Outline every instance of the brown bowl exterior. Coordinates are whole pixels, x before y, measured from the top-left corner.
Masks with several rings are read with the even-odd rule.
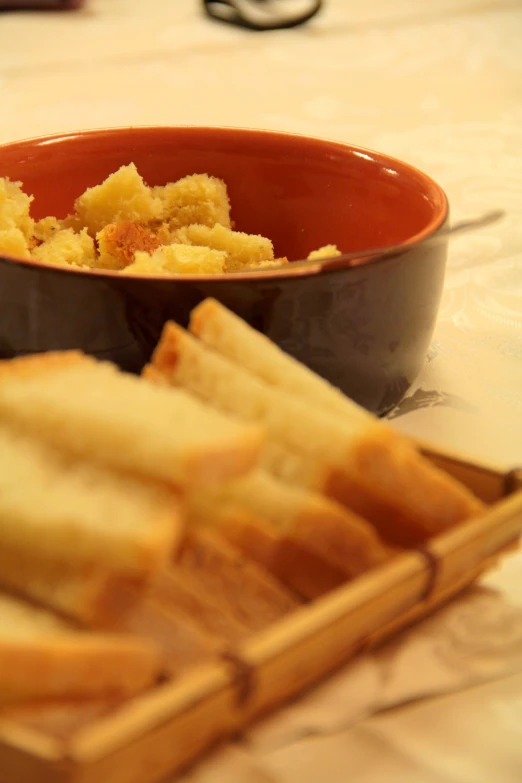
[[[175,127],[115,129],[37,139],[0,146],[0,175],[22,181],[27,192],[35,194],[34,216],[53,214],[62,217],[72,210],[74,198],[121,166],[133,160],[149,185],[161,184],[198,171],[222,177],[228,185],[236,229],[266,235],[273,240],[277,255],[299,260],[312,249],[333,242],[346,251],[406,242],[413,244],[400,255],[333,272],[287,276],[267,273],[261,277],[238,276],[165,278],[131,278],[112,273],[69,270],[0,258],[0,356],[5,358],[39,351],[75,348],[117,362],[122,368],[137,372],[149,358],[167,319],[186,324],[190,310],[207,295],[220,300],[288,351],[372,411],[382,413],[397,403],[423,364],[436,319],[443,284],[447,244],[422,248],[413,243],[437,231],[447,219],[447,201],[441,189],[428,177],[399,161],[342,144],[286,134],[232,129]]]

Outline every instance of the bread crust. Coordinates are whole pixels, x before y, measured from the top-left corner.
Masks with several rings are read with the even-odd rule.
[[[296,609],[299,605],[298,600],[272,577],[253,562],[246,559],[240,551],[226,542],[215,533],[210,531],[197,530],[189,532],[181,549],[175,559],[176,566],[186,579],[196,584],[213,598],[228,613],[237,621],[252,631],[261,630]]]
[[[247,556],[264,568],[304,600],[313,600],[338,587],[346,581],[346,573],[336,568],[332,564],[310,549],[302,542],[289,536],[279,534],[267,527],[266,521],[238,512],[220,520],[219,531],[227,540]]]

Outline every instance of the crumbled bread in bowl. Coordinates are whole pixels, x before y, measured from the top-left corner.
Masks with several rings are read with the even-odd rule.
[[[21,183],[0,178],[0,253],[17,258],[32,259],[41,264],[118,272],[130,276],[149,276],[172,277],[187,275],[214,275],[252,270],[263,271],[288,263],[287,257],[276,258],[272,241],[264,236],[233,230],[230,201],[225,182],[209,174],[195,173],[161,186],[148,187],[134,164],[130,162],[111,174],[100,184],[89,188],[75,200],[75,212],[60,220],[55,216],[47,216],[35,222],[29,212],[33,197],[23,192]],[[333,244],[309,254],[311,259],[340,253]]]

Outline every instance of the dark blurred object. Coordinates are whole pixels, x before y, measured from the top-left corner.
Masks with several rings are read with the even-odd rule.
[[[203,0],[204,9],[206,14],[213,19],[255,31],[263,31],[292,28],[306,23],[320,11],[323,5],[323,0]]]
[[[31,10],[72,10],[84,6],[85,0],[0,0],[0,11]]]

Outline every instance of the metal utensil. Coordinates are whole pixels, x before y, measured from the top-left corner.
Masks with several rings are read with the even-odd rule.
[[[245,269],[232,271],[227,274],[247,274],[260,275],[284,270],[285,274],[304,271],[317,273],[321,271],[350,267],[358,265],[372,258],[377,258],[381,259],[400,254],[411,248],[434,246],[443,242],[450,236],[454,236],[481,229],[502,219],[505,215],[504,210],[491,210],[478,217],[460,221],[439,231],[435,234],[418,242],[410,242],[384,247],[350,252],[335,256],[316,259],[310,259],[280,264],[276,266],[272,265],[265,269]]]

